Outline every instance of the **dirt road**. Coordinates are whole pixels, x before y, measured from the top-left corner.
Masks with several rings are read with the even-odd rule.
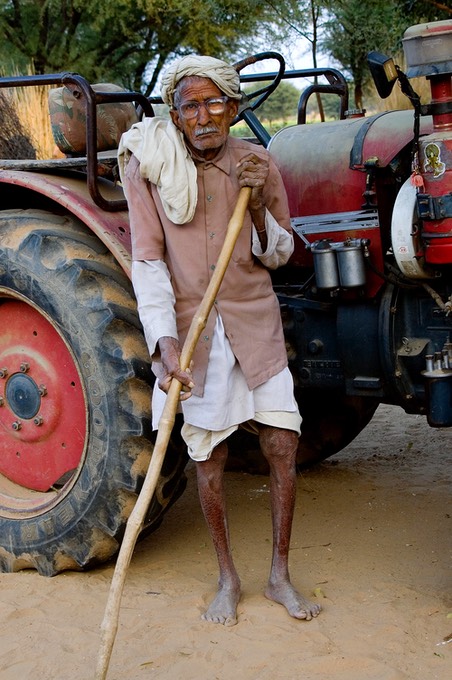
[[[297,622],[262,595],[270,560],[270,526],[268,478],[227,472],[232,542],[244,589],[237,626],[230,628],[206,624],[198,617],[215,590],[216,564],[198,504],[193,472],[190,468],[187,491],[168,514],[159,530],[138,545],[128,575],[122,602],[120,623],[110,667],[109,680],[163,679],[168,680],[329,680],[450,680],[452,676],[452,644],[441,644],[452,632],[452,574],[451,501],[452,431],[431,430],[422,417],[406,416],[400,409],[381,406],[369,427],[342,453],[300,476],[291,554],[292,581],[306,594],[322,598],[323,613],[312,622]],[[113,563],[88,573],[66,573],[48,580],[31,571],[0,575],[0,680],[89,680],[93,675],[100,637],[99,631],[113,571]]]

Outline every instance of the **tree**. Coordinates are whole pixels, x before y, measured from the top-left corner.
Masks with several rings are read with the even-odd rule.
[[[0,0],[0,64],[10,71],[12,61],[22,72],[31,65],[36,73],[77,71],[92,81],[112,80],[132,89],[151,94],[161,70],[171,58],[193,52],[225,57],[235,53],[255,36],[258,28],[274,19],[274,14],[270,7],[259,0],[114,0]]]
[[[309,43],[312,59],[312,64],[313,68],[318,68],[319,33],[321,29],[323,19],[325,14],[324,9],[324,3],[314,0],[288,0],[282,3],[275,0],[265,0],[274,11],[279,20],[278,31],[276,37],[295,35],[297,39],[301,38]],[[324,120],[323,104],[320,96],[317,92],[316,98],[321,120]],[[286,28],[285,35],[282,31],[282,25]],[[317,76],[314,76],[314,83],[318,82]]]
[[[278,87],[258,109],[257,114],[262,121],[267,121],[270,126],[276,121],[281,121],[286,122],[288,118],[296,116],[298,102],[300,95],[300,90],[290,83],[285,82],[281,82]],[[261,87],[264,84],[260,83]]]
[[[368,4],[360,0],[216,0],[84,0],[0,0],[0,70],[26,72],[31,67],[37,74],[64,71],[77,71],[93,82],[109,80],[150,95],[156,85],[160,71],[174,58],[191,52],[208,54],[229,59],[255,51],[265,34],[270,45],[289,44],[290,36],[307,40],[310,45],[314,68],[316,64],[325,17],[330,17],[321,46],[352,75],[355,81],[357,106],[362,98],[362,90],[367,78],[366,55],[372,49],[393,51],[406,28],[414,23],[451,17],[452,11],[444,0],[374,0]]]
[[[325,28],[325,35],[321,46],[352,75],[355,87],[355,104],[357,108],[363,108],[363,90],[370,77],[367,65],[367,54],[374,49],[384,53],[393,54],[400,50],[403,33],[411,25],[428,21],[444,19],[451,15],[452,11],[444,4],[430,0],[374,0],[368,4],[361,0],[331,0],[325,3],[331,17]]]
[[[371,3],[365,3],[360,0],[339,0],[331,3],[331,19],[327,22],[323,42],[324,47],[342,67],[352,75],[355,87],[355,106],[359,109],[363,108],[363,88],[369,78],[369,73],[367,65],[367,55],[370,50],[389,51],[394,51],[400,36],[400,23],[399,9],[395,0],[375,0]]]
[[[444,20],[452,16],[452,9],[448,3],[435,0],[400,0],[399,2],[404,16],[409,17],[410,21],[406,24],[405,28],[410,25],[432,21]]]

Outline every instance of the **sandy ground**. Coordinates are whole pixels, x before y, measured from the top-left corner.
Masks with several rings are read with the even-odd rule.
[[[452,633],[451,504],[451,431],[431,430],[422,417],[406,416],[400,409],[380,406],[371,424],[345,451],[300,476],[291,554],[292,581],[306,594],[320,597],[324,612],[313,622],[293,621],[281,607],[262,597],[271,555],[268,478],[240,473],[227,473],[232,541],[244,589],[237,626],[229,628],[201,622],[200,614],[216,589],[216,564],[198,504],[193,469],[189,469],[187,491],[170,511],[160,529],[137,546],[129,571],[122,600],[120,622],[108,675],[109,680],[175,679],[194,680],[261,680],[280,679],[327,680],[450,680],[452,676],[452,644],[439,644]],[[31,571],[0,575],[0,680],[87,680],[93,678],[100,638],[100,628],[114,567],[112,563],[89,573],[65,573],[49,580]]]

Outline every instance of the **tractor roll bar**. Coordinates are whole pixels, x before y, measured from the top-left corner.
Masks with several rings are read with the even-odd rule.
[[[55,74],[4,77],[0,77],[0,88],[9,88],[33,86],[58,85],[69,86],[75,97],[83,97],[85,103],[86,125],[86,166],[88,190],[94,202],[103,210],[112,212],[127,209],[126,199],[108,200],[101,194],[98,181],[97,124],[97,112],[96,108],[99,104],[119,102],[134,102],[146,116],[154,117],[153,104],[163,104],[161,97],[157,96],[147,97],[141,93],[128,91],[118,92],[106,92],[94,91],[87,80],[81,75],[69,71]],[[301,93],[298,106],[298,124],[306,123],[306,110],[309,97],[315,93],[328,93],[337,94],[340,98],[340,118],[343,119],[348,108],[348,88],[346,80],[340,71],[330,68],[314,68],[310,69],[293,70],[277,73],[273,72],[248,74],[239,74],[242,83],[288,79],[325,77],[329,84],[313,83]],[[268,134],[264,128],[261,136],[258,128],[256,134],[265,146],[268,141]],[[260,122],[256,119],[256,125]]]
[[[297,123],[302,124],[306,123],[306,112],[308,100],[314,93],[335,94],[340,97],[340,119],[344,119],[349,103],[348,85],[342,73],[336,69],[330,68],[314,68],[310,69],[302,69],[286,71],[282,76],[282,79],[313,78],[325,77],[329,84],[320,84],[316,82],[309,86],[301,93],[298,106],[298,114]],[[241,82],[255,82],[274,79],[276,73],[262,73],[260,74],[240,74]]]
[[[134,102],[139,104],[146,116],[154,116],[153,106],[146,97],[140,93],[124,91],[124,92],[95,92],[86,79],[78,74],[72,73],[59,73],[57,74],[26,76],[19,76],[0,78],[0,88],[54,85],[72,85],[71,91],[76,98],[83,97],[85,102],[86,126],[86,156],[87,182],[90,195],[94,202],[103,210],[113,212],[127,209],[127,203],[125,199],[115,200],[104,199],[100,191],[97,179],[98,158],[97,153],[97,105],[106,103],[123,102]]]

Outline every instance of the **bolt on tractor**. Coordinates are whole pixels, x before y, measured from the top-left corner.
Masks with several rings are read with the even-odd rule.
[[[273,274],[286,334],[288,355],[303,421],[298,460],[300,466],[320,461],[342,449],[368,424],[379,403],[398,405],[407,413],[425,415],[432,428],[452,426],[452,21],[415,25],[402,38],[408,68],[403,72],[392,59],[373,51],[368,62],[380,97],[387,97],[396,81],[411,103],[410,109],[369,115],[349,109],[346,78],[336,69],[286,71],[281,55],[267,51],[236,64],[243,83],[263,81],[256,91],[244,95],[237,120],[245,120],[255,141],[268,147],[281,172],[288,195],[296,248],[288,265]],[[117,174],[116,146],[122,133],[142,116],[152,116],[160,100],[109,85],[91,85],[77,73],[0,78],[0,93],[12,88],[51,85],[49,104],[53,133],[62,157],[46,160],[12,158],[0,161],[0,565],[2,572],[34,568],[47,577],[66,569],[82,569],[107,560],[116,553],[152,455],[150,396],[154,380],[130,280],[131,256],[127,206]],[[176,425],[145,524],[145,532],[157,528],[170,504],[184,491],[187,453]],[[300,96],[296,121],[271,136],[254,112],[283,79],[319,76]],[[307,100],[315,93],[337,94],[339,120],[306,125]],[[279,71],[259,74],[241,73],[246,66],[264,59],[278,59]],[[409,79],[421,76],[430,82],[431,99],[423,104]]]

